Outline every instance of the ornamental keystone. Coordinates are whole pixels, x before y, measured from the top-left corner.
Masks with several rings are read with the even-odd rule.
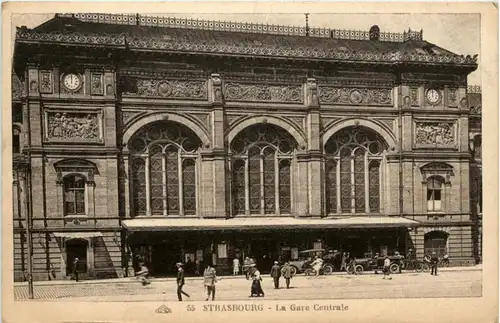
[[[223,102],[222,81],[220,74],[211,74],[209,82],[209,101],[213,103],[218,103],[222,104]]]

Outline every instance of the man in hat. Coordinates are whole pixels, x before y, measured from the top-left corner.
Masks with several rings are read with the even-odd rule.
[[[273,278],[274,282],[275,289],[279,289],[279,279],[281,275],[280,265],[279,267],[278,262],[279,261],[274,261],[274,265],[272,267],[270,272],[270,276]]]
[[[185,278],[185,273],[183,268],[183,264],[179,262],[176,265],[178,269],[177,278],[177,292],[178,300],[180,301],[184,300],[182,298],[182,294],[183,294],[188,297],[190,297],[191,296],[182,290],[185,282],[184,276]]]
[[[431,275],[437,275],[437,270],[439,259],[436,253],[437,252],[432,252],[430,261],[431,265]]]
[[[79,258],[77,257],[75,257],[73,261],[73,272],[75,279],[76,282],[80,281],[79,280]]]
[[[210,264],[207,264],[207,266],[204,272],[204,285],[207,289],[207,296],[206,300],[207,302],[211,296],[212,300],[213,302],[215,298],[215,294],[216,290],[215,285],[217,281],[216,272],[215,268]]]

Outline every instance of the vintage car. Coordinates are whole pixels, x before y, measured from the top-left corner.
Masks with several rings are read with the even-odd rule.
[[[324,260],[323,265],[320,271],[320,274],[329,275],[333,273],[334,269],[331,252],[328,252],[323,249],[310,249],[299,252],[299,259],[297,260],[289,261],[290,266],[292,266],[292,277],[299,273],[304,273],[307,275],[311,274],[314,270],[312,269],[310,265],[316,256],[320,257]]]
[[[369,271],[373,270],[377,275],[378,271],[383,271],[384,261],[385,258],[383,256],[375,257],[371,257],[371,254],[365,254],[363,258],[358,258],[351,261],[348,265],[346,271],[350,274],[361,274],[365,271]],[[389,257],[391,263],[389,269],[392,274],[400,273],[401,267],[404,261],[404,256],[400,255],[393,255]]]

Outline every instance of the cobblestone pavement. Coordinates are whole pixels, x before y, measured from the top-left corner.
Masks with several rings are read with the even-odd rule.
[[[440,297],[477,297],[482,295],[481,271],[443,271],[437,276],[432,276],[428,273],[405,273],[397,275],[392,275],[392,280],[383,280],[382,275],[364,274],[359,276],[345,275],[339,275],[312,277],[298,276],[292,279],[291,289],[287,290],[282,287],[278,290],[274,289],[272,279],[268,276],[264,276],[262,285],[265,292],[265,299],[278,300],[311,299],[405,298]],[[100,301],[177,301],[175,280],[152,280],[151,284],[144,287],[135,278],[127,281],[96,283],[86,283],[86,282],[56,285],[35,285],[34,289],[35,299],[53,300]],[[242,278],[221,279],[217,285],[216,300],[247,300],[250,290],[250,282]],[[202,279],[187,279],[184,289],[191,297],[185,297],[185,301],[205,301],[205,296]],[[16,300],[27,299],[28,295],[27,286],[14,286],[14,296]],[[281,279],[282,286],[285,280]]]

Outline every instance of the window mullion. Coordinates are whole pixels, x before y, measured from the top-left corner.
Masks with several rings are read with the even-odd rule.
[[[370,187],[369,178],[369,167],[368,152],[365,152],[364,159],[364,181],[365,205],[365,213],[370,213],[369,198],[369,191]]]
[[[351,156],[351,173],[350,171],[351,179],[351,213],[355,213],[355,168],[354,153],[352,153]]]
[[[150,156],[148,155],[145,159],[145,180],[146,188],[146,213],[147,217],[152,215],[151,208],[151,196],[150,177]]]
[[[179,203],[179,215],[184,215],[183,194],[183,177],[182,170],[183,166],[182,161],[181,152],[179,149],[178,158],[178,179]]]
[[[341,202],[341,170],[340,168],[341,164],[340,157],[337,161],[337,159],[335,159],[336,163],[336,188],[335,188],[337,192],[336,196],[337,202],[336,200],[337,206],[337,214],[341,214],[342,213]]]
[[[167,190],[167,177],[166,158],[167,158],[166,153],[163,153],[162,158],[162,172],[163,200],[163,214],[164,216],[168,216],[168,209]]]
[[[275,174],[274,172],[275,178],[275,210],[276,215],[280,215],[280,202],[279,204],[280,198],[280,192],[279,187],[280,183],[279,172],[280,171],[279,166],[279,161],[276,150],[274,155],[275,161]]]
[[[264,187],[264,157],[261,153],[260,157],[259,162],[260,160],[260,194],[261,210],[260,214],[263,215],[265,214],[265,206]]]
[[[245,163],[245,211],[246,215],[249,215],[250,213],[250,200],[249,202],[250,197],[249,186],[250,186],[249,179],[249,159],[247,155],[247,158],[244,159]]]

